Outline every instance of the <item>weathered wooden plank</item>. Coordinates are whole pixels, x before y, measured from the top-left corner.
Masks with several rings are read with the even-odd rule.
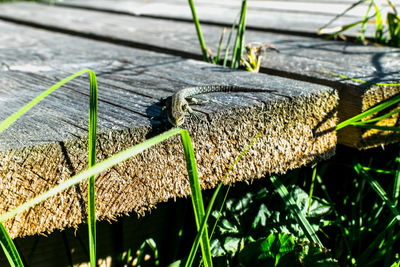
[[[340,2],[324,1],[272,1],[264,0],[262,1],[248,1],[248,10],[256,10],[260,12],[268,10],[287,12],[296,12],[312,14],[325,14],[336,15],[341,13],[352,5],[355,1]],[[163,15],[159,7],[162,5],[172,5],[185,7],[188,6],[188,1],[184,0],[170,0],[164,1],[160,0],[154,1],[140,1],[136,0],[130,1],[122,0],[112,1],[108,0],[96,1],[69,0],[56,3],[61,5],[68,6],[99,8],[112,11],[119,11],[124,13],[128,12],[137,15],[145,14],[152,15]],[[233,8],[239,11],[242,1],[222,0],[217,1],[207,0],[202,0],[200,1],[194,1],[195,5],[201,8],[207,7],[212,8]],[[345,16],[353,16],[359,18],[363,18],[368,8],[369,3],[361,3],[346,13]],[[185,13],[175,13],[175,17],[187,16],[185,8],[179,10],[185,10]],[[388,5],[384,3],[379,4],[387,11]]]
[[[400,79],[398,72],[400,65],[400,49],[394,48],[355,45],[350,43],[328,41],[315,38],[303,37],[246,30],[246,42],[271,43],[279,49],[280,53],[269,52],[264,57],[262,72],[278,75],[334,86],[338,90],[341,96],[341,103],[339,107],[339,116],[342,120],[355,115],[388,98],[399,92],[399,87],[392,86],[384,87],[378,87],[371,85],[361,86],[351,81],[333,76],[329,71],[370,82],[391,82],[398,83]],[[181,22],[103,13],[76,9],[52,7],[25,3],[16,5],[9,5],[4,9],[0,11],[0,16],[8,16],[14,19],[25,18],[26,23],[35,23],[45,27],[51,26],[61,30],[66,30],[89,37],[95,36],[126,44],[176,54],[180,54],[190,57],[201,58],[196,34],[193,25],[189,23]],[[340,131],[339,142],[353,147],[364,148],[399,141],[399,135],[351,128]],[[202,25],[206,43],[212,51],[216,51],[222,28],[210,25]],[[396,121],[392,119],[386,125],[391,125]],[[79,18],[79,24],[75,19]]]
[[[247,13],[247,27],[271,31],[298,33],[316,35],[318,29],[326,24],[338,14],[349,8],[350,4],[332,3],[326,2],[322,3],[314,2],[310,3],[294,2],[268,1],[249,1]],[[82,8],[86,8],[110,12],[116,12],[122,14],[132,14],[138,16],[152,16],[191,21],[192,17],[187,1],[176,0],[164,1],[151,1],[147,2],[141,1],[120,0],[116,1],[104,0],[66,0],[68,1],[56,2],[57,5]],[[242,1],[195,1],[196,11],[200,21],[204,23],[221,24],[232,24],[238,14]],[[334,22],[330,27],[340,26],[350,24],[362,19],[368,6],[366,4],[354,9]],[[366,27],[366,35],[373,38],[374,25],[371,24]],[[358,29],[350,29],[344,34],[348,36],[357,36]],[[382,10],[384,14],[388,8],[383,7]]]
[[[260,129],[264,129],[264,134],[231,174],[225,183],[262,177],[271,172],[280,173],[313,161],[327,158],[333,154],[336,142],[336,134],[332,130],[336,123],[337,94],[332,88],[273,76],[257,75],[241,71],[233,71],[216,66],[179,57],[139,50],[0,22],[0,62],[4,67],[0,74],[1,120],[6,117],[58,80],[87,66],[98,74],[99,88],[99,115],[98,160],[104,159],[130,146],[138,143],[168,128],[168,124],[151,117],[160,113],[159,99],[187,86],[210,84],[233,84],[276,91],[267,93],[241,94],[215,94],[211,96],[211,104],[196,108],[202,120],[188,119],[184,125],[189,131],[193,139],[202,187],[211,188],[221,181],[223,175],[234,159]],[[0,213],[7,211],[86,168],[87,164],[87,126],[88,80],[83,78],[77,78],[71,83],[56,91],[0,136]],[[142,214],[160,202],[175,197],[187,196],[190,190],[186,178],[182,149],[178,136],[98,176],[96,180],[96,207],[99,220],[112,219],[119,215],[133,211]],[[4,224],[12,237],[52,231],[84,222],[86,215],[86,182],[42,203]]]

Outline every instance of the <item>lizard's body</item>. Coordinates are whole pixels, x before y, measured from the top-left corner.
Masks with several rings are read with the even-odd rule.
[[[188,98],[190,98],[196,95],[204,94],[214,92],[271,92],[271,90],[256,89],[252,88],[240,87],[232,85],[209,85],[205,86],[190,87],[185,88],[177,92],[166,100],[166,108],[168,121],[175,126],[179,126],[184,122],[186,110],[191,113],[193,112],[189,106]]]

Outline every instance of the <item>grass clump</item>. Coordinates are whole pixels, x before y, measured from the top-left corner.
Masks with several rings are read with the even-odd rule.
[[[334,18],[318,30],[318,34],[328,34],[328,38],[335,38],[339,37],[346,38],[342,33],[352,28],[359,27],[357,36],[357,40],[365,43],[368,41],[366,35],[366,29],[368,24],[375,23],[375,33],[372,39],[374,42],[387,45],[398,47],[400,46],[400,18],[395,5],[391,0],[382,1],[370,0],[360,0],[353,4],[343,12]],[[329,27],[332,23],[354,8],[366,4],[364,3],[369,3],[363,18],[359,20],[349,24],[338,27],[330,28]],[[384,2],[390,9],[386,15],[386,19],[383,15],[382,6]]]
[[[189,5],[191,9],[193,20],[198,38],[204,61],[222,65],[229,68],[236,69],[242,66],[247,70],[251,72],[259,72],[262,59],[262,54],[266,52],[266,48],[276,51],[278,51],[275,47],[269,44],[249,44],[244,48],[244,40],[246,24],[247,0],[242,0],[241,8],[239,14],[232,24],[232,26],[226,43],[225,52],[222,54],[222,44],[226,32],[226,28],[224,28],[220,37],[219,43],[216,56],[213,56],[211,50],[207,48],[200,27],[200,23],[197,16],[193,0],[189,0]],[[236,28],[236,38],[233,40],[234,44],[231,51],[232,36]],[[246,51],[245,56],[243,56],[245,49]],[[223,57],[220,55],[223,54]]]

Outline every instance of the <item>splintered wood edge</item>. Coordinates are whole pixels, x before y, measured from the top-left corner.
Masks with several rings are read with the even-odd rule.
[[[189,120],[184,125],[189,131],[193,141],[202,188],[213,188],[219,183],[234,160],[260,130],[264,131],[262,135],[232,171],[224,183],[230,183],[260,178],[272,173],[282,174],[291,169],[316,161],[327,159],[335,154],[337,113],[338,97],[336,90],[328,89],[320,92],[238,109],[230,109],[211,114],[197,122]],[[118,165],[96,177],[96,212],[98,220],[115,220],[118,216],[134,212],[141,216],[155,207],[157,203],[178,197],[187,197],[190,193],[180,136],[175,136],[129,160]],[[75,139],[60,143],[54,143],[0,152],[1,178],[1,213],[17,206],[85,169],[87,165],[87,139]],[[79,184],[4,223],[12,238],[44,232],[49,233],[57,229],[68,227],[76,227],[81,223],[86,221],[87,191],[87,182]],[[98,138],[98,161],[106,158],[144,140],[151,129],[145,127],[138,129],[129,129],[121,131],[101,134]]]

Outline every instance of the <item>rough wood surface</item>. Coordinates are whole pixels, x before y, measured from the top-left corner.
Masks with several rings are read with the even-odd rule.
[[[261,29],[265,31],[283,32],[316,35],[318,29],[326,24],[338,14],[346,10],[353,3],[345,2],[337,2],[333,3],[325,1],[320,3],[316,2],[284,1],[248,1],[248,6],[246,18],[248,27],[255,29]],[[187,1],[182,0],[152,1],[132,0],[68,0],[54,3],[57,5],[81,8],[86,8],[94,10],[119,13],[120,14],[130,14],[138,16],[145,16],[192,21],[191,11]],[[205,1],[195,1],[196,12],[200,21],[204,23],[219,24],[227,24],[231,25],[239,13],[242,1],[215,1],[207,0]],[[351,10],[345,15],[339,18],[333,23],[329,27],[341,26],[353,23],[363,18],[368,6],[367,2]],[[374,24],[369,23],[366,29],[366,33],[368,37],[373,37]],[[354,28],[346,32],[345,35],[353,37],[357,35],[358,30]],[[389,8],[383,5],[382,8],[383,16]]]
[[[169,55],[149,52],[0,22],[0,60],[2,68],[0,75],[0,119],[4,119],[52,84],[83,68],[87,67],[97,72],[99,85],[99,115],[98,160],[104,159],[168,128],[167,124],[151,117],[157,116],[161,111],[158,100],[186,86],[210,84],[233,84],[276,91],[267,93],[212,94],[207,97],[211,99],[211,104],[196,108],[202,120],[188,120],[184,126],[188,129],[193,139],[202,187],[210,188],[216,185],[234,159],[258,131],[264,128],[264,134],[233,171],[226,183],[263,177],[267,173],[281,173],[311,162],[329,157],[334,153],[336,135],[333,129],[336,124],[337,93],[332,88],[278,77],[229,70],[217,66]],[[86,168],[87,155],[88,79],[82,77],[74,80],[52,94],[0,136],[0,214],[13,208]],[[187,196],[189,191],[180,139],[175,137],[98,176],[96,182],[96,205],[98,218],[111,220],[118,216],[132,211],[142,214],[160,202],[171,198]],[[28,235],[76,225],[86,220],[86,183],[82,183],[6,222],[5,226],[12,237]]]
[[[261,71],[271,74],[328,85],[338,89],[341,99],[339,107],[339,118],[343,120],[360,113],[365,110],[400,92],[400,87],[396,86],[379,87],[372,84],[363,85],[329,74],[331,72],[367,81],[372,83],[376,82],[399,83],[400,75],[398,71],[400,67],[400,49],[396,48],[354,45],[350,43],[323,40],[314,38],[246,30],[246,42],[271,43],[279,49],[280,53],[268,52],[264,57]],[[195,58],[202,58],[193,24],[177,21],[138,17],[77,9],[73,8],[63,8],[27,3],[5,5],[0,11],[0,15],[44,27],[51,27],[55,30],[66,31],[92,38],[96,38],[152,50]],[[399,141],[399,134],[369,131],[349,127],[339,132],[339,143],[358,148],[366,148]],[[202,25],[206,43],[215,54],[222,29],[220,26]],[[392,126],[397,123],[397,116],[382,122],[382,125]],[[131,2],[136,6],[140,2]]]

